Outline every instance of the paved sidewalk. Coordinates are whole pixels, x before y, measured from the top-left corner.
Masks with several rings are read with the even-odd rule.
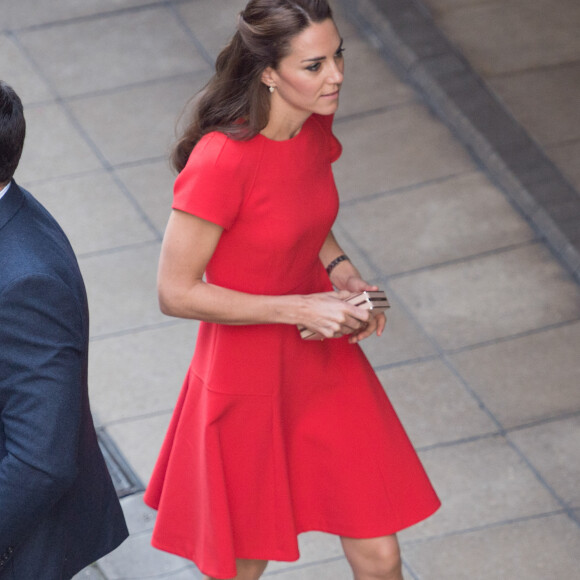
[[[343,204],[335,233],[363,274],[387,290],[393,304],[387,335],[364,346],[443,500],[443,508],[429,520],[400,534],[407,580],[540,580],[575,578],[580,564],[580,364],[580,289],[563,254],[556,256],[552,240],[529,215],[525,218],[502,181],[467,142],[455,120],[433,114],[442,110],[394,51],[387,55],[378,32],[362,20],[355,24],[336,0],[337,18],[346,46],[347,78],[335,127],[345,152],[334,168]],[[170,205],[173,178],[166,160],[176,118],[188,97],[202,86],[244,0],[57,0],[50,2],[0,0],[0,75],[23,96],[29,128],[25,152],[16,177],[55,214],[71,238],[87,283],[92,316],[90,373],[92,405],[101,428],[110,436],[141,482],[147,483],[195,344],[196,323],[166,318],[158,311],[155,284],[157,258]],[[542,64],[543,49],[554,54],[549,18],[532,69],[507,67],[490,77],[476,40],[487,36],[484,28],[471,35],[469,14],[489,14],[509,3],[509,22],[518,22],[518,40],[537,33],[537,20],[518,17],[523,1],[432,0],[428,3],[437,24],[465,54],[473,69],[488,80],[554,167],[553,179],[564,179],[576,194],[577,111],[567,104],[569,124],[554,103],[564,102],[568,94],[552,95],[540,113],[524,102],[530,82],[544,73],[576,91],[577,53]],[[118,550],[77,576],[102,580],[191,579],[200,577],[193,564],[149,547],[154,516],[137,493],[122,499],[132,535]],[[272,563],[266,575],[285,580],[344,580],[352,578],[336,538],[312,532],[301,537],[301,559],[295,563]],[[489,43],[492,64],[503,67],[501,58],[529,59],[529,44],[523,40],[514,44]],[[578,14],[573,0],[559,3],[559,31]],[[380,0],[360,0],[360,15],[380,12]],[[545,140],[539,127],[557,127],[558,135]],[[578,46],[577,39],[559,44],[561,54]]]

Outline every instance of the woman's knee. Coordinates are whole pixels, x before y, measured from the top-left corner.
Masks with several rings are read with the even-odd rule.
[[[355,577],[382,580],[397,580],[402,579],[402,565],[399,545],[395,535],[377,538],[361,539],[341,538],[346,557],[355,573]]]
[[[258,580],[266,569],[268,561],[262,560],[245,560],[240,559],[236,560],[237,572],[236,580]]]
[[[260,578],[267,566],[268,561],[262,560],[236,559],[237,576],[229,580],[257,580]],[[204,580],[218,580],[218,579],[207,576],[204,576]]]

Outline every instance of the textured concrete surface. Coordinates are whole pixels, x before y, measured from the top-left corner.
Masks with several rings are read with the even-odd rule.
[[[580,291],[564,252],[554,253],[553,237],[540,226],[570,225],[557,231],[561,241],[574,230],[574,197],[578,183],[578,44],[576,2],[505,0],[391,0],[386,21],[381,0],[334,1],[346,49],[347,76],[335,129],[346,150],[334,169],[343,203],[335,234],[364,275],[386,289],[392,304],[386,336],[363,345],[444,502],[436,516],[400,534],[407,580],[539,580],[576,577],[579,564],[580,369],[577,354],[580,341]],[[231,32],[243,0],[57,0],[51,3],[0,1],[0,77],[14,86],[24,99],[29,130],[24,156],[16,177],[54,213],[71,238],[86,280],[91,306],[91,397],[95,416],[142,482],[147,483],[196,340],[197,323],[170,319],[158,312],[155,283],[159,249],[171,202],[172,174],[165,159],[183,103],[210,77],[213,59]],[[86,580],[199,579],[194,564],[149,547],[155,515],[136,493],[122,500],[132,536],[121,547],[77,576]],[[336,537],[311,532],[300,537],[301,557],[297,563],[271,563],[266,575],[286,580],[345,580],[352,577]],[[531,219],[527,209],[540,205],[552,221]],[[505,132],[498,115],[517,120],[517,134]],[[512,177],[520,170],[516,188],[525,207],[514,202]],[[358,19],[344,10],[345,3],[359,8]],[[485,163],[473,143],[486,145]],[[378,14],[371,28],[361,15]],[[448,58],[447,47],[453,46],[457,59]],[[478,139],[465,135],[479,126]]]

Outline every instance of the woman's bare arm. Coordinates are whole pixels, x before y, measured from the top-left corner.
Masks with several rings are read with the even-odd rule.
[[[334,292],[300,295],[269,296],[248,294],[209,284],[203,280],[205,269],[219,242],[223,229],[218,225],[178,210],[173,210],[168,223],[162,247],[158,276],[158,292],[161,311],[168,315],[233,325],[278,323],[302,325],[327,337],[351,332],[364,326],[369,318],[368,312],[343,302],[343,294]]]

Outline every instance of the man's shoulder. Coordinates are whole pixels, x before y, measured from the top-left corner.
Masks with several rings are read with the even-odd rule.
[[[79,275],[77,261],[66,235],[56,220],[30,192],[14,184],[6,195],[10,194],[10,198],[1,200],[1,202],[7,201],[10,205],[8,209],[12,212],[8,219],[0,228],[0,270],[2,274],[0,282],[0,290],[20,278],[31,276],[49,276],[66,277]]]

